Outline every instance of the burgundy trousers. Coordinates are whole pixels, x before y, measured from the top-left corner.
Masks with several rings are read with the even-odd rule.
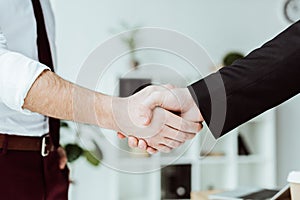
[[[69,175],[69,171],[67,167],[61,171],[59,168],[59,156],[57,151],[53,151],[46,157],[41,156],[40,152],[26,151],[15,151],[0,149],[0,199],[7,200],[68,200]]]

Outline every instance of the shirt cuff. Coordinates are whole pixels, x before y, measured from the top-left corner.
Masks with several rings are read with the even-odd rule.
[[[22,108],[24,103],[24,99],[26,98],[28,92],[35,81],[41,73],[45,70],[51,70],[47,66],[40,63],[24,56],[20,54],[12,52],[6,52],[0,56],[0,91],[1,95],[0,99],[5,105],[14,110],[21,112],[25,114],[27,113],[31,113],[30,111]]]

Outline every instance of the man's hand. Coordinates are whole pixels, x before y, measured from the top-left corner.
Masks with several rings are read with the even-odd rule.
[[[147,107],[153,109],[156,107],[161,107],[165,109],[170,111],[177,112],[183,119],[195,122],[203,122],[203,118],[197,106],[188,89],[186,88],[175,88],[171,86],[166,86],[166,90],[159,90],[156,85],[154,92],[142,103]],[[150,117],[152,113],[149,113],[150,115]],[[151,120],[151,116],[150,119],[148,120]]]
[[[143,109],[138,110],[139,116],[143,116],[143,120],[145,125],[149,124],[152,118],[155,117],[155,113],[152,111],[159,107],[175,112],[181,117],[185,120],[192,121],[200,125],[199,132],[202,127],[201,123],[203,119],[199,110],[190,93],[187,88],[176,88],[169,86],[164,87],[158,86],[150,86],[141,91],[141,93],[146,93],[148,94],[142,104]],[[141,139],[142,138],[134,137],[130,136],[128,140],[128,145],[131,147],[138,147],[142,149],[146,149],[150,153],[154,153],[157,151],[161,151],[162,147],[161,145],[169,147],[163,152],[169,152],[173,148],[175,148],[179,146],[187,140],[193,138],[195,134],[191,134],[183,130],[179,132],[176,127],[169,126],[168,129],[161,130],[160,134],[155,135],[154,137]],[[120,133],[118,133],[119,138],[124,138],[124,136]],[[170,137],[172,140],[168,140]]]
[[[63,147],[58,147],[57,151],[59,156],[59,167],[62,171],[66,166],[67,162],[67,156],[65,151]]]
[[[153,153],[157,150],[164,152],[169,152],[174,148],[178,147],[187,140],[191,139],[201,130],[202,126],[200,123],[201,119],[199,112],[187,108],[191,106],[188,101],[183,102],[179,99],[177,94],[175,94],[170,90],[171,86],[148,86],[148,87],[127,98],[116,99],[116,101],[113,107],[116,111],[115,120],[118,124],[118,126],[123,135],[119,134],[119,137],[131,136],[129,140],[129,146],[134,147],[138,146],[138,137],[140,141],[139,147],[144,149],[148,147],[149,152]],[[172,111],[183,112],[179,115],[185,116],[185,119],[163,108],[164,105]],[[165,99],[166,104],[162,103],[159,98]],[[127,107],[127,111],[123,109]]]

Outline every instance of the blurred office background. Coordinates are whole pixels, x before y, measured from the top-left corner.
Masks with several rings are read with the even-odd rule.
[[[99,144],[103,154],[103,160],[99,167],[92,166],[82,158],[69,165],[72,170],[71,177],[74,182],[71,186],[70,195],[72,200],[121,199],[158,199],[169,190],[173,190],[178,193],[176,199],[181,194],[190,190],[231,189],[241,186],[274,187],[281,187],[285,185],[288,172],[295,170],[300,170],[299,147],[300,134],[297,126],[300,115],[300,100],[298,96],[282,105],[244,125],[219,141],[215,148],[207,159],[200,159],[201,138],[197,137],[189,149],[169,171],[157,170],[145,173],[122,172],[121,162],[125,163],[127,169],[137,167],[140,171],[144,167],[160,160],[162,165],[167,164],[168,155],[160,155],[150,156],[146,155],[136,156],[125,155],[110,151],[104,143],[118,146],[125,151],[132,151],[126,147],[126,142],[117,140],[115,132],[104,130],[102,136],[97,136],[99,129],[92,127],[79,126],[81,132],[87,131],[91,136],[100,140]],[[131,27],[138,25],[148,27],[159,27],[177,31],[193,39],[205,49],[216,67],[221,66],[224,56],[230,52],[239,52],[245,55],[276,35],[291,24],[284,15],[284,5],[287,0],[254,0],[250,1],[230,0],[154,0],[150,1],[142,0],[52,0],[53,9],[56,20],[56,38],[58,53],[57,58],[59,69],[58,73],[66,79],[75,82],[85,60],[93,50],[116,33],[127,30],[121,25],[126,23]],[[162,60],[173,59],[167,65],[175,64],[175,74],[162,70],[160,76],[158,67],[153,68],[154,74],[147,78],[151,69],[144,69],[134,75],[134,71],[129,77],[155,79],[181,85],[188,84],[200,78],[195,75],[195,71],[191,68],[180,69],[181,60],[171,55],[160,56],[158,52],[136,54],[141,64],[159,62],[159,55]],[[118,80],[130,67],[125,57],[116,63],[120,68],[114,68],[104,79],[103,84],[98,86],[97,90],[104,93],[118,95],[119,91]],[[242,140],[248,152],[240,153],[238,149],[241,144],[238,135],[242,135]],[[64,130],[62,134],[72,135],[77,126],[71,125],[72,129]],[[169,182],[182,184],[182,188],[170,189]],[[124,159],[115,167],[112,163],[119,159]],[[183,81],[177,80],[178,73],[185,77]],[[213,66],[206,66],[208,71],[214,72]]]

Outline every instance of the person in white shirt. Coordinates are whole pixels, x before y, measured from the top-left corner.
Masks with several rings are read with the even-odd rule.
[[[49,128],[48,117],[52,117],[96,125],[121,132],[128,136],[141,131],[153,136],[149,141],[156,150],[167,152],[181,145],[185,140],[190,139],[202,128],[201,124],[202,118],[196,104],[191,107],[197,110],[193,115],[193,121],[185,120],[170,112],[162,109],[145,107],[143,103],[144,99],[150,96],[153,91],[166,89],[156,86],[150,87],[128,98],[112,97],[86,89],[66,81],[51,71],[50,67],[38,61],[40,57],[38,49],[37,40],[40,36],[36,33],[41,30],[37,17],[42,18],[47,34],[53,62],[55,67],[55,33],[53,15],[49,1],[40,1],[43,15],[31,5],[38,0],[0,0],[0,178],[0,198],[8,200],[13,199],[28,199],[32,200],[49,199],[67,199],[68,185],[68,170],[65,164],[65,157],[59,166],[59,158],[65,154],[60,151],[52,143],[53,138],[48,139]],[[149,118],[139,113],[147,113],[153,116],[151,124],[141,129],[137,124],[146,124],[143,120]],[[114,119],[113,112],[114,108],[118,110],[118,118]]]

